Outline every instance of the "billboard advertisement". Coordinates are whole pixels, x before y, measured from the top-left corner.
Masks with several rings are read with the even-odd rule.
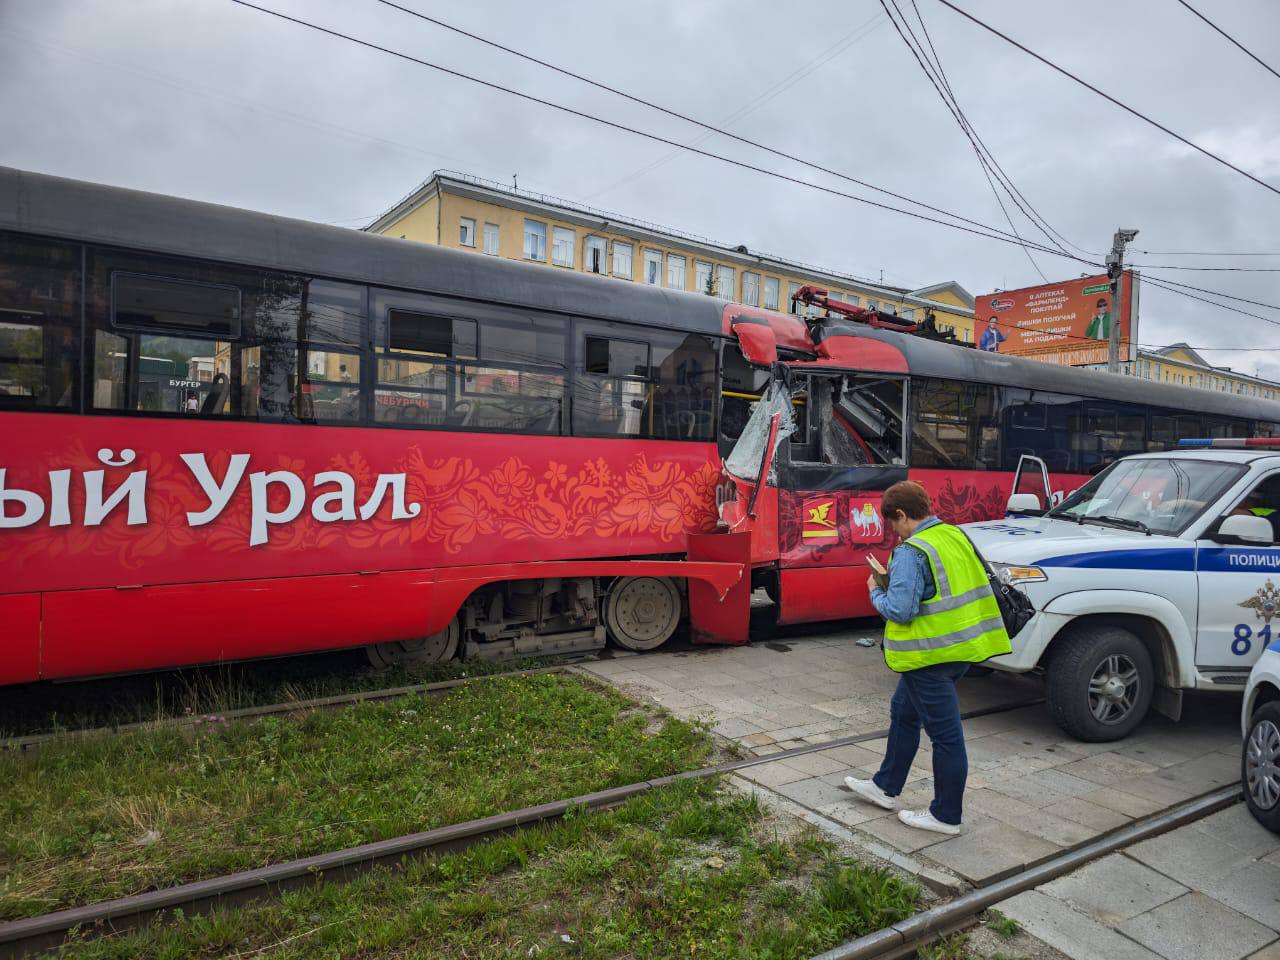
[[[1006,355],[1029,357],[1051,363],[1074,366],[1107,362],[1111,324],[1118,321],[1109,279],[1103,274],[1050,284],[994,293],[976,298],[975,315],[975,341],[979,349]],[[1121,275],[1120,360],[1133,359],[1138,313],[1139,279],[1129,270]]]

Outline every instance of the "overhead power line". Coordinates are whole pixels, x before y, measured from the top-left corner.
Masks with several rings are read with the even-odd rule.
[[[1198,256],[1233,257],[1280,257],[1280,251],[1266,252],[1194,251],[1162,251],[1140,250],[1138,252],[1144,255],[1155,256],[1183,256],[1187,257]]]
[[[950,93],[950,88],[935,52],[934,71],[926,63],[927,58],[920,43],[895,0],[880,0],[882,7],[902,40],[951,115],[956,121],[973,150],[985,179],[1012,233],[1022,239],[993,179],[991,169],[967,123]],[[1024,245],[1021,249],[1033,268],[1045,283],[1049,282],[1046,275],[1032,256],[1031,251]],[[1051,243],[1057,243],[1041,226],[1041,231]],[[899,26],[898,17],[903,21]]]
[[[1194,150],[1239,174],[1271,192],[1280,195],[1280,188],[1243,169],[1164,125],[1079,77],[954,4],[948,0],[938,0],[938,2],[1059,73]]]
[[[798,162],[949,217],[961,222],[951,222],[815,183],[686,144],[507,86],[487,80],[308,21],[243,0],[229,0],[234,4],[343,40],[500,92],[623,132],[661,143],[783,181],[888,211],[975,235],[1016,245],[1030,243],[994,227],[909,198],[802,161]],[[1057,256],[1064,256],[1060,251],[1032,243],[1033,248]],[[733,139],[741,139],[732,134],[725,134]]]
[[[1071,241],[1053,227],[1039,212],[1008,175],[969,119],[954,92],[916,0],[911,0],[912,7],[932,57],[932,62],[948,98],[962,122],[962,128],[987,166],[1025,216],[1045,235],[1049,242],[1065,251],[1064,243],[1088,256],[1099,258],[1103,255],[1088,251]]]
[[[1126,266],[1137,269],[1174,270],[1193,272],[1233,272],[1256,273],[1280,273],[1280,267],[1274,268],[1259,268],[1220,266],[1197,267],[1168,264],[1145,264],[1133,263]]]
[[[494,90],[614,129],[674,147],[782,181],[952,229],[1070,259],[1098,270],[1104,265],[1030,241],[1024,240],[991,226],[903,197],[906,201],[964,222],[950,222],[808,181],[676,141],[490,81],[486,80],[292,16],[243,0],[230,0],[237,5],[370,49]],[[1280,322],[1208,300],[1165,285],[1166,290],[1274,324]],[[1212,295],[1244,300],[1217,291],[1188,287]],[[1280,311],[1280,306],[1258,303],[1262,306]],[[1164,286],[1153,278],[1149,278],[1152,283]]]
[[[524,52],[390,0],[374,0],[379,3],[557,73],[710,132],[822,173],[979,228],[1003,234],[1019,244],[1024,242],[1021,237],[876,185],[796,155],[702,121],[682,112],[652,101]],[[679,148],[703,153],[691,145],[681,144],[635,130],[628,131],[673,144]],[[289,19],[294,19],[240,0],[232,1]],[[497,86],[486,81],[476,81],[491,86]],[[1058,251],[1046,248],[1049,252],[1059,255]],[[600,122],[612,123],[593,116]],[[445,70],[461,76],[458,72]]]
[[[1278,79],[1280,79],[1280,72],[1264,61],[1193,6],[1186,0],[1177,0],[1180,4],[1251,59]]]

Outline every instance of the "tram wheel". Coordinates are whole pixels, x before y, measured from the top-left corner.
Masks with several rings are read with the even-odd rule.
[[[420,666],[444,662],[453,659],[457,652],[460,634],[459,620],[455,617],[446,628],[435,634],[403,641],[394,641],[366,646],[366,653],[371,664],[378,669]]]
[[[658,648],[671,637],[679,622],[681,611],[680,593],[672,579],[664,577],[625,577],[614,581],[605,598],[604,609],[605,624],[609,635],[618,646],[634,651],[648,651]]]

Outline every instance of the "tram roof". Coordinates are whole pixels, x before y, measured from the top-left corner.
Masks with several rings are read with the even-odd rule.
[[[1136,377],[1051,364],[1027,358],[1007,356],[890,331],[881,331],[858,326],[833,325],[827,328],[829,333],[847,333],[883,342],[902,351],[911,375],[988,383],[1183,411],[1280,423],[1280,402],[1259,398],[1150,381]]]
[[[350,281],[493,302],[505,302],[553,312],[629,322],[710,335],[721,335],[725,300],[637,283],[626,283],[422,243],[227,206],[36,173],[0,166],[0,228],[45,236]]]

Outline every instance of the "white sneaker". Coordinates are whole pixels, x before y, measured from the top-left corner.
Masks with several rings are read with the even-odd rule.
[[[895,798],[889,796],[870,779],[862,780],[847,776],[843,779],[849,790],[859,797],[884,809],[891,810],[896,809],[897,805]]]
[[[920,829],[948,835],[958,835],[961,831],[960,826],[945,823],[935,818],[928,809],[919,811],[901,810],[898,814],[899,820],[908,826]]]

